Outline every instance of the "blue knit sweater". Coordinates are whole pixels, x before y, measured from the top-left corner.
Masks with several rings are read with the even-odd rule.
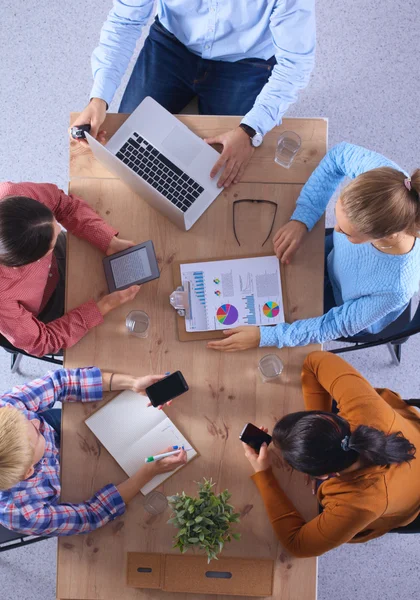
[[[375,333],[380,331],[399,316],[418,289],[420,276],[420,240],[416,239],[413,249],[406,255],[392,255],[381,252],[369,243],[356,245],[351,243],[344,234],[334,232],[334,248],[328,256],[328,272],[337,305],[322,316],[298,321],[291,324],[283,323],[273,327],[261,327],[261,346],[297,346],[324,342],[365,332]],[[392,167],[402,171],[396,164],[376,153],[361,147],[346,143],[340,143],[329,151],[303,188],[291,219],[301,221],[311,230],[323,214],[332,195],[346,176],[353,179],[362,173],[383,166]]]

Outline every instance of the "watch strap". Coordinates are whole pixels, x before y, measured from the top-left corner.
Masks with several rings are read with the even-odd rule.
[[[251,139],[255,136],[257,132],[251,127],[248,125],[244,123],[240,123],[239,127],[244,130]]]

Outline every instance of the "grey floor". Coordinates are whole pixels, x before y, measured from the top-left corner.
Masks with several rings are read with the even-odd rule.
[[[418,134],[420,82],[418,75],[418,27],[420,23],[420,3],[416,0],[383,0],[380,4],[363,0],[334,0],[318,0],[318,40],[317,65],[310,85],[288,114],[292,116],[324,116],[329,118],[329,145],[345,140],[368,146],[392,158],[408,171],[420,165]],[[101,25],[111,4],[111,0],[82,0],[29,3],[23,0],[0,0],[2,23],[0,31],[0,61],[1,83],[0,106],[0,179],[13,180],[51,181],[66,189],[68,177],[67,127],[69,111],[82,109],[87,102],[91,84],[90,55],[97,41]],[[319,562],[319,600],[393,600],[400,596],[406,600],[419,598],[417,573],[420,556],[420,537],[392,534],[364,545],[346,545],[322,557]],[[17,551],[0,554],[0,589],[5,600],[53,600],[55,596],[55,541],[51,540]],[[382,348],[346,356],[374,385],[391,387],[406,397],[419,396],[418,361],[420,342],[419,335],[404,346],[402,367],[392,366],[387,350]],[[24,358],[19,373],[11,377],[7,355],[0,353],[0,391],[47,371],[44,363]],[[117,110],[119,93],[110,109]]]

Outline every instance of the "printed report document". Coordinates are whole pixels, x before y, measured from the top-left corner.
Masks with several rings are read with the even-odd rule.
[[[258,257],[184,264],[180,264],[182,285],[189,293],[190,315],[185,320],[187,332],[220,330],[232,328],[242,325],[275,325],[284,321],[284,316],[279,261],[276,256],[262,256]]]

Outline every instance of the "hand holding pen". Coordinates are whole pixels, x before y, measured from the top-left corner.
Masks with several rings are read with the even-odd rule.
[[[187,452],[181,447],[178,449],[174,450],[174,446],[170,446],[164,450],[161,454],[167,454],[166,458],[157,459],[150,462],[146,462],[142,469],[150,470],[154,476],[163,473],[172,471],[181,466],[185,465],[187,462]]]
[[[145,463],[148,463],[160,460],[164,458],[178,454],[182,451],[183,451],[187,452],[192,450],[192,448],[189,448],[185,449],[184,446],[172,446],[172,450],[145,458]]]

